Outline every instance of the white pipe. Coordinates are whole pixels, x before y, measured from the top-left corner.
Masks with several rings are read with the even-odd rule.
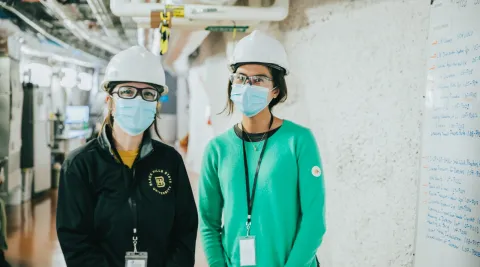
[[[105,25],[103,25],[110,34],[111,35],[116,38],[119,38],[117,43],[120,43],[122,49],[126,49],[130,45],[124,42],[126,40],[119,40],[122,36],[122,26],[115,26],[115,25],[110,14],[111,14],[108,10],[104,4],[103,0],[88,0],[86,1],[92,2],[95,6],[95,8],[102,19],[104,24]],[[111,29],[116,29],[116,35],[115,35],[113,30]]]
[[[160,43],[161,35],[159,29],[151,29],[151,32],[153,36],[151,43],[150,51],[155,55],[160,55]]]
[[[234,26],[233,22],[229,20],[219,21],[194,20],[180,18],[176,18],[174,22],[172,22],[172,28],[176,29],[189,30],[203,30],[209,26]],[[133,19],[137,24],[137,28],[151,28],[151,22],[150,17],[134,17]],[[251,21],[246,21],[236,22],[236,26],[249,26],[248,32],[261,22],[257,20],[253,20]]]
[[[190,4],[184,5],[184,13],[186,19],[211,20],[258,21],[282,21],[288,16],[289,8],[289,0],[276,0],[272,6],[268,7],[256,7],[234,6],[222,6],[202,5]],[[151,12],[164,10],[166,4],[158,3],[124,3],[123,0],[110,0],[110,8],[113,13],[118,16],[131,17],[149,17]],[[172,20],[173,28],[176,25],[178,18],[173,18]]]
[[[57,43],[64,48],[69,49],[67,48],[72,48],[71,46],[57,38],[47,32],[41,27],[37,25],[37,24],[26,17],[20,12],[14,8],[2,2],[0,2],[0,6],[8,10],[16,15],[25,22],[29,25],[47,38]]]
[[[21,50],[25,55],[38,57],[41,58],[50,58],[56,61],[70,63],[80,66],[86,67],[89,68],[97,68],[100,66],[94,64],[77,59],[63,56],[48,52],[36,50],[24,45],[21,48]]]
[[[50,34],[41,27],[31,20],[25,16],[20,12],[14,8],[2,2],[0,2],[0,7],[2,7],[8,10],[16,15],[26,23],[29,25],[41,34],[52,41],[56,43],[65,49],[71,49],[77,51],[79,51],[74,47],[73,47]],[[93,55],[83,52],[83,54],[87,55],[105,64],[105,61]],[[91,63],[86,63],[89,64]]]
[[[137,44],[141,46],[144,46],[146,36],[145,38],[145,30],[141,28],[140,28],[138,29],[137,30]]]
[[[102,15],[99,11],[96,5],[96,3],[94,3],[94,0],[87,0],[87,2],[89,6],[97,21],[101,26],[106,35],[113,38],[115,37],[113,34],[109,29],[106,24],[106,22]]]
[[[64,24],[73,34],[78,35],[82,38],[96,46],[101,48],[111,53],[116,54],[122,50],[107,43],[103,40],[97,38],[91,35],[75,23],[71,21],[69,17],[65,14],[56,1],[52,0],[42,0],[41,3],[51,9],[63,20]]]
[[[98,5],[98,8],[103,16],[108,20],[109,25],[113,27],[114,25],[114,24],[111,17],[109,12],[106,8],[103,2],[103,0],[94,0],[96,5]]]

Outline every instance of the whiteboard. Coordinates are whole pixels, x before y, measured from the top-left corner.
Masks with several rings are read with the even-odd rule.
[[[415,262],[415,267],[480,267],[480,82],[480,0],[435,0],[431,7],[431,13],[428,45],[427,84],[425,99],[425,110],[423,122],[421,172],[419,188]]]

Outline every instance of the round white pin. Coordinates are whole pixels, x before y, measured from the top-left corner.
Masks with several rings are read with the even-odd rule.
[[[312,169],[312,175],[316,177],[320,177],[322,173],[322,172],[319,166],[314,166]]]

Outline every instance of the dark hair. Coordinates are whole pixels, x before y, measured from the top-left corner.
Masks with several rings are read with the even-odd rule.
[[[108,113],[103,122],[99,132],[98,136],[102,136],[101,135],[105,126],[108,125],[112,130],[113,128],[114,118],[112,114],[113,104],[112,100],[110,100],[108,104]],[[156,134],[159,138],[161,140],[163,140],[159,132],[156,118],[159,111],[159,107],[157,104],[157,110],[153,124],[154,130]],[[124,83],[126,82],[112,82],[107,85],[108,90],[107,90],[109,95],[111,96],[110,92],[119,84]],[[156,88],[157,86],[152,84],[148,84]]]
[[[269,109],[272,110],[274,106],[287,100],[288,92],[286,83],[285,78],[285,71],[275,68],[268,66],[266,66],[269,70],[272,76],[274,89],[275,88],[275,90],[279,90],[278,96],[275,98],[273,98],[269,104]],[[227,103],[224,109],[220,114],[227,111],[227,115],[231,115],[234,110],[234,104],[229,97],[231,97],[232,85],[231,81],[229,79],[228,86]],[[234,73],[238,69],[241,65],[237,65],[234,69]]]

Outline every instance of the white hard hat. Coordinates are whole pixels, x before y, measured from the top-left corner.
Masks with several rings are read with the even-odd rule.
[[[238,64],[253,63],[259,63],[268,65],[272,67],[284,70],[286,76],[289,72],[289,65],[286,52],[282,44],[276,39],[256,29],[255,31],[241,39],[236,45],[230,64],[231,71],[234,71]]]
[[[146,48],[139,46],[133,46],[114,55],[107,66],[102,84],[101,85],[106,92],[110,89],[107,85],[111,82],[135,82],[146,83],[162,87],[164,88],[162,95],[168,94],[168,87],[166,86],[165,73],[160,58],[147,50]]]

